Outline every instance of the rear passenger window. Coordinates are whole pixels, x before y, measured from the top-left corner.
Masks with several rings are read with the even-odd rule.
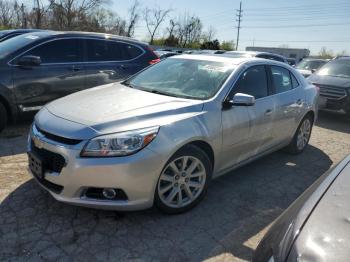
[[[81,62],[83,61],[82,44],[82,40],[78,39],[60,39],[45,43],[34,48],[26,53],[24,54],[26,55],[40,56],[42,63],[64,63]]]
[[[299,86],[299,84],[297,80],[293,74],[291,73],[290,73],[292,81],[292,85],[294,89],[295,88]]]
[[[234,94],[237,93],[242,93],[251,95],[255,97],[256,99],[268,96],[268,89],[266,73],[265,66],[261,65],[257,66],[254,66],[246,70],[240,77],[236,85],[233,90]]]
[[[133,59],[137,57],[142,54],[143,51],[139,48],[133,45],[127,44],[122,44],[123,46],[123,51],[125,60],[128,60]]]
[[[271,66],[272,75],[272,79],[273,83],[276,93],[280,93],[288,91],[294,88],[293,87],[290,71],[286,69],[281,67],[275,66]]]
[[[122,61],[129,60],[133,59],[142,54],[142,50],[137,47],[132,45],[114,41],[96,40],[87,40],[87,51],[88,61]]]

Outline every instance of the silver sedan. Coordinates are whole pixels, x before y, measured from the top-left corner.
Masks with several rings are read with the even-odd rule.
[[[59,201],[88,207],[119,210],[136,210],[148,208],[154,204],[164,212],[177,213],[189,210],[202,200],[212,179],[271,152],[284,148],[293,153],[301,153],[308,144],[313,124],[317,116],[318,90],[307,82],[296,70],[284,63],[256,58],[230,58],[213,55],[183,55],[169,58],[144,70],[125,81],[97,87],[59,99],[45,106],[36,116],[29,135],[28,144],[29,168],[35,179]]]

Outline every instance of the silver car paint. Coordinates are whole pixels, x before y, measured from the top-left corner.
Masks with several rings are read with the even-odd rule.
[[[165,164],[174,153],[185,144],[196,141],[206,142],[212,149],[214,156],[214,178],[228,171],[287,145],[291,140],[301,120],[307,112],[313,111],[317,117],[316,107],[318,95],[316,89],[305,80],[298,72],[288,65],[274,61],[254,58],[238,59],[199,55],[194,56],[183,55],[176,58],[228,61],[234,61],[237,67],[214,97],[206,101],[183,99],[154,94],[128,88],[117,83],[103,86],[80,92],[52,102],[40,111],[35,118],[35,124],[44,131],[63,137],[85,140],[76,146],[63,145],[41,137],[35,129],[31,131],[30,137],[38,136],[43,148],[62,154],[67,159],[67,165],[60,174],[46,173],[46,180],[65,186],[63,192],[59,195],[49,192],[58,200],[80,205],[121,210],[132,210],[152,207],[154,194],[159,175]],[[222,103],[243,71],[253,65],[275,65],[287,68],[297,77],[300,86],[290,91],[256,100],[256,105],[248,107],[239,106],[226,110],[222,110]],[[152,126],[161,126],[156,139],[141,151],[131,156],[110,158],[81,158],[79,154],[84,145],[89,139],[104,134],[137,129]],[[105,201],[89,199],[82,199],[80,195],[83,189],[90,186],[99,187],[116,187],[124,189],[129,199],[128,201]]]

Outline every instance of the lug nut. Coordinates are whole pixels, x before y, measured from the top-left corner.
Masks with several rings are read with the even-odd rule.
[[[180,178],[177,174],[175,177],[175,180],[178,180]]]

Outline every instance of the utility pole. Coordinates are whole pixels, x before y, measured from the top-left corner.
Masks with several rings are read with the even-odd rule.
[[[236,9],[236,15],[237,17],[236,21],[238,22],[237,31],[236,50],[238,50],[239,38],[240,31],[242,18],[242,11],[243,13],[242,7],[242,3],[240,0],[240,8],[238,9]]]

